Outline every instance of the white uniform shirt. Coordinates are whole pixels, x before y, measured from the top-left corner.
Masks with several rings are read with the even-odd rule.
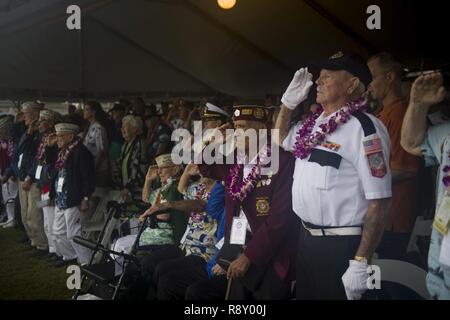
[[[347,123],[341,125],[331,134],[326,136],[325,143],[315,148],[308,158],[303,160],[297,159],[295,164],[294,179],[292,190],[293,210],[303,221],[319,226],[328,227],[339,227],[362,226],[368,209],[369,200],[380,199],[391,197],[391,172],[389,168],[389,160],[390,140],[386,129],[382,122],[373,116],[360,112],[352,116]],[[370,144],[376,141],[380,148],[375,157],[371,156],[374,169],[382,167],[384,160],[385,175],[374,173],[382,177],[375,177],[371,169],[363,142]],[[301,125],[297,124],[290,131],[282,146],[287,151],[294,151],[297,133]],[[323,114],[317,119],[313,132],[316,132],[320,125],[326,123],[332,115],[325,118]]]

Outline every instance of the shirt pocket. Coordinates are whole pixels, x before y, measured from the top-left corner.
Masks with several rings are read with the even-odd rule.
[[[311,185],[317,189],[323,190],[327,190],[328,188],[328,167],[323,167],[317,164],[311,164],[310,168],[309,169],[308,175],[310,180],[311,178]]]
[[[329,190],[335,186],[339,175],[339,170],[342,160],[342,156],[336,153],[315,149],[314,149],[308,161],[310,165],[311,171],[309,175],[311,180],[312,185],[321,190]]]

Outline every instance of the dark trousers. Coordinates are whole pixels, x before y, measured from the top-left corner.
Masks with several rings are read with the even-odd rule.
[[[16,226],[16,228],[24,232],[24,233],[26,237],[25,229],[22,221],[21,212],[21,208],[19,195],[18,193],[14,203],[14,211]]]
[[[136,253],[136,256],[140,262],[138,264],[132,263],[128,264],[124,275],[122,289],[119,293],[119,300],[141,300],[145,299],[149,293],[157,292],[153,282],[153,275],[157,265],[161,261],[175,257],[177,257],[180,251],[177,246],[171,245],[152,245],[140,247]]]
[[[154,283],[157,283],[157,296],[158,300],[183,300],[185,296],[187,288],[191,285],[198,282],[203,281],[208,279],[208,275],[206,269],[206,262],[202,257],[193,255],[187,256],[162,262],[158,264],[155,271],[154,278]]]
[[[297,300],[346,300],[346,295],[341,278],[349,266],[349,260],[353,259],[360,243],[361,236],[342,236],[314,237],[305,229],[301,227],[299,243],[298,241],[296,293]]]
[[[235,279],[231,282],[228,300],[285,300],[291,298],[291,285],[280,280],[271,266],[257,273],[251,266],[245,277],[239,279]],[[224,300],[225,298],[228,282],[226,275],[221,276],[215,276],[209,279],[198,282],[189,286],[186,291],[185,300]]]
[[[406,252],[409,241],[411,234],[409,233],[401,233],[397,232],[385,231],[383,235],[382,239],[376,251],[378,254],[378,259],[386,259],[399,260],[406,261],[407,259]]]
[[[211,278],[200,281],[190,285],[186,290],[185,296],[185,300],[193,300],[200,301],[198,300],[209,301],[217,301],[224,300],[226,294],[227,284],[228,282],[225,274],[222,276],[215,276]]]
[[[229,300],[286,300],[291,298],[291,283],[286,283],[279,278],[270,264],[263,269],[258,269],[252,265],[249,269],[244,277],[240,279],[234,279],[231,285]]]
[[[147,287],[147,300],[153,300],[157,299],[157,284],[154,280],[155,272],[158,265],[162,262],[169,260],[178,258],[183,256],[182,250],[176,245],[168,245],[158,250],[154,251],[150,254],[144,257],[141,261],[141,275]]]

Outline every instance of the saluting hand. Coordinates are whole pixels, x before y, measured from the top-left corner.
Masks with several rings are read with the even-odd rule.
[[[411,91],[411,102],[415,104],[420,104],[426,107],[436,104],[440,102],[445,98],[446,94],[446,90],[443,84],[443,77],[440,72],[436,72],[431,74],[423,75],[417,78],[413,84]]]
[[[308,72],[308,68],[302,68],[296,72],[292,81],[283,96],[281,101],[288,109],[293,110],[301,103],[307,99],[308,95],[313,84],[312,80],[313,76],[312,74]]]
[[[199,175],[198,174],[200,173],[197,165],[193,163],[189,163],[186,167],[185,169],[185,173],[189,176]]]
[[[244,276],[248,270],[250,266],[251,263],[249,259],[244,255],[246,254],[241,254],[238,258],[231,263],[228,269],[227,273],[227,277],[228,279],[235,278],[240,278]]]
[[[231,126],[229,123],[228,123],[226,123],[219,127],[214,129],[212,134],[211,135],[210,142],[213,143],[213,142],[220,143],[226,143],[226,139],[228,138],[226,134],[226,130],[232,127]]]
[[[149,181],[154,181],[158,176],[158,166],[156,165],[152,165],[154,166],[150,166],[146,175],[146,180]]]

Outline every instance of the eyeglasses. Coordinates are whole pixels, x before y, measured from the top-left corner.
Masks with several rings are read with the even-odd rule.
[[[69,133],[58,133],[60,134],[56,134],[56,138],[59,139],[57,138],[62,138],[69,135]]]

